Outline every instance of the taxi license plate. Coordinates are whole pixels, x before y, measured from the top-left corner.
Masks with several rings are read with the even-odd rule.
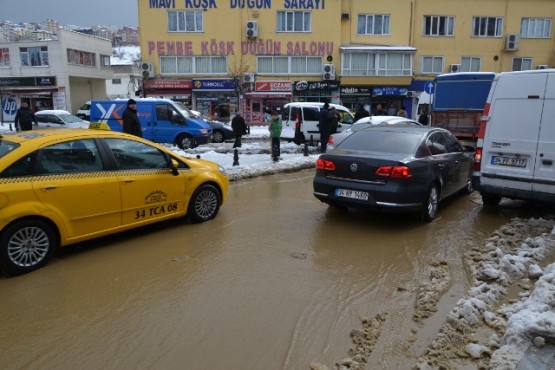
[[[354,199],[363,200],[367,201],[369,197],[368,193],[366,192],[357,191],[344,189],[336,189],[335,191],[335,195],[339,197],[342,197]]]
[[[494,165],[509,166],[514,167],[518,167],[522,168],[526,167],[527,163],[527,159],[525,158],[510,157],[504,156],[492,156],[491,160],[491,164]]]

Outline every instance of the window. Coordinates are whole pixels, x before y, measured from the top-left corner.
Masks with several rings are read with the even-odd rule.
[[[360,14],[358,17],[357,34],[362,35],[377,35],[390,34],[390,15],[370,14]]]
[[[513,58],[512,72],[513,71],[519,71],[528,70],[532,69],[532,58]]]
[[[111,56],[100,54],[100,64],[101,68],[111,68],[110,57]]]
[[[522,18],[521,25],[521,37],[526,38],[550,38],[551,26],[551,19],[547,18]]]
[[[165,168],[169,168],[169,160],[163,152],[152,146],[136,141],[124,139],[105,139],[114,156],[120,170],[152,169],[157,170]]]
[[[79,65],[86,66],[92,66],[92,67],[96,66],[96,55],[93,53],[82,51],[71,49],[67,49],[67,60],[69,64]]]
[[[464,55],[461,59],[461,63],[460,72],[479,72],[480,70],[481,62],[481,58],[479,57],[464,57]]]
[[[473,17],[473,36],[486,37],[498,37],[502,36],[503,17]]]
[[[257,73],[262,74],[314,74],[314,75],[322,73],[323,64],[322,57],[286,56],[259,56],[257,59]]]
[[[408,76],[412,75],[412,54],[399,52],[399,53],[390,52],[388,53],[342,53],[342,67],[341,74],[347,76]]]
[[[277,32],[311,32],[311,13],[302,11],[277,11]]]
[[[112,84],[120,84],[122,83],[121,78],[116,78],[112,79]]]
[[[161,74],[227,74],[227,59],[223,56],[198,56],[194,57],[170,56],[165,56],[160,58],[161,65],[160,63]]]
[[[20,48],[20,57],[22,66],[49,66],[47,47],[28,47],[26,48]]]
[[[9,48],[0,48],[0,67],[9,67],[10,65],[10,57]]]
[[[81,140],[66,142],[49,146],[44,148],[39,151],[39,161],[38,172],[47,174],[50,173],[64,173],[87,172],[102,171],[103,167],[99,152],[94,140],[91,139],[87,140]]]
[[[430,36],[454,36],[454,17],[450,16],[424,16],[424,27],[423,34]]]
[[[168,11],[168,32],[204,32],[203,23],[203,11]]]
[[[442,73],[444,64],[444,57],[434,56],[423,56],[421,60],[421,72],[425,74],[438,74]]]

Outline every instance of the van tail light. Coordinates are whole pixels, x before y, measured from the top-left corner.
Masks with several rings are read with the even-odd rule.
[[[377,168],[374,175],[393,178],[400,179],[405,179],[413,177],[411,170],[405,166],[382,166]]]
[[[317,159],[316,164],[316,169],[319,170],[328,170],[332,171],[335,170],[335,165],[332,161],[323,159]]]
[[[482,147],[477,147],[475,151],[474,159],[473,168],[475,171],[480,171],[481,169],[481,161],[482,157],[483,149]]]
[[[480,120],[480,127],[478,135],[478,140],[483,140],[485,135],[485,131],[488,119],[489,119],[490,103],[486,102],[484,109],[483,114]]]
[[[301,122],[300,113],[297,113],[296,115],[295,130],[300,131],[301,126]]]

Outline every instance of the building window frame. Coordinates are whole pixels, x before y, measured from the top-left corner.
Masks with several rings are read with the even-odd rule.
[[[430,75],[443,73],[445,62],[445,56],[421,56],[420,65],[420,70],[422,74],[430,74]],[[432,68],[426,68],[429,64]]]
[[[474,16],[472,24],[472,35],[475,37],[502,37],[503,27],[503,17]]]
[[[532,68],[533,58],[529,57],[514,57],[512,61],[512,71],[520,71],[531,70]]]
[[[20,47],[20,57],[21,65],[27,67],[49,67],[48,48],[47,46],[35,46],[35,47]]]
[[[296,33],[294,32],[308,33],[312,32],[312,13],[309,11],[277,11],[276,16],[276,32],[285,33]]]
[[[101,68],[110,69],[111,67],[110,56],[106,55],[100,54],[100,66]]]
[[[454,36],[455,22],[455,16],[439,16],[425,15],[423,21],[423,35],[428,36]]]
[[[204,11],[196,11],[189,10],[185,11],[168,11],[167,26],[168,32],[176,32],[183,33],[181,32],[192,33],[199,33],[204,32]]]
[[[521,29],[520,34],[521,38],[537,38],[541,39],[546,38],[550,38],[551,33],[552,21],[550,18],[541,18],[523,17],[521,20]]]
[[[195,74],[212,75],[226,75],[228,70],[227,65],[227,56],[160,56],[160,75],[191,75]]]
[[[113,78],[111,82],[112,82],[113,85],[121,85],[122,83],[122,79],[120,78]]]
[[[341,56],[341,76],[412,76],[413,62],[413,54],[404,52],[351,52],[343,52]]]
[[[323,58],[320,56],[257,56],[256,61],[256,73],[262,75],[321,75],[323,70]]]
[[[73,49],[67,48],[67,63],[72,65],[76,65],[90,67],[96,67],[96,54],[94,53]]]
[[[391,35],[390,26],[390,14],[359,14],[357,20],[357,35]]]
[[[10,67],[10,52],[9,48],[0,48],[0,68],[3,67]]]
[[[481,68],[481,62],[482,58],[481,57],[469,56],[462,56],[461,59],[461,65],[460,72],[480,72]]]

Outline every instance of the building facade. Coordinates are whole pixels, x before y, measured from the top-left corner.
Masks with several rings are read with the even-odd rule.
[[[378,104],[393,111],[404,105],[413,118],[419,98],[433,93],[433,77],[443,73],[470,71],[498,72],[555,66],[553,23],[555,2],[551,0],[466,0],[463,7],[460,0],[297,0],[138,0],[141,56],[146,63],[147,85],[174,87],[168,95],[161,88],[150,92],[170,97],[174,94],[184,96],[194,109],[215,118],[228,119],[231,110],[241,110],[250,123],[259,123],[268,111],[277,109],[289,101],[328,101],[345,105],[354,110],[361,103],[373,111]]]
[[[2,106],[0,119],[6,122],[12,121],[22,99],[29,101],[32,109],[36,111],[44,109],[62,109],[75,113],[82,103],[93,98],[106,98],[106,80],[112,78],[113,74],[110,64],[110,56],[112,52],[111,41],[93,36],[66,30],[60,29],[57,36],[46,37],[44,32],[39,33],[41,37],[30,39],[20,39],[13,42],[0,42],[0,91]]]
[[[126,98],[131,98],[136,96],[136,91],[140,89],[142,81],[141,70],[133,64],[128,64],[124,65],[112,65],[113,74],[113,78],[107,81],[106,88],[107,98],[111,99]]]

